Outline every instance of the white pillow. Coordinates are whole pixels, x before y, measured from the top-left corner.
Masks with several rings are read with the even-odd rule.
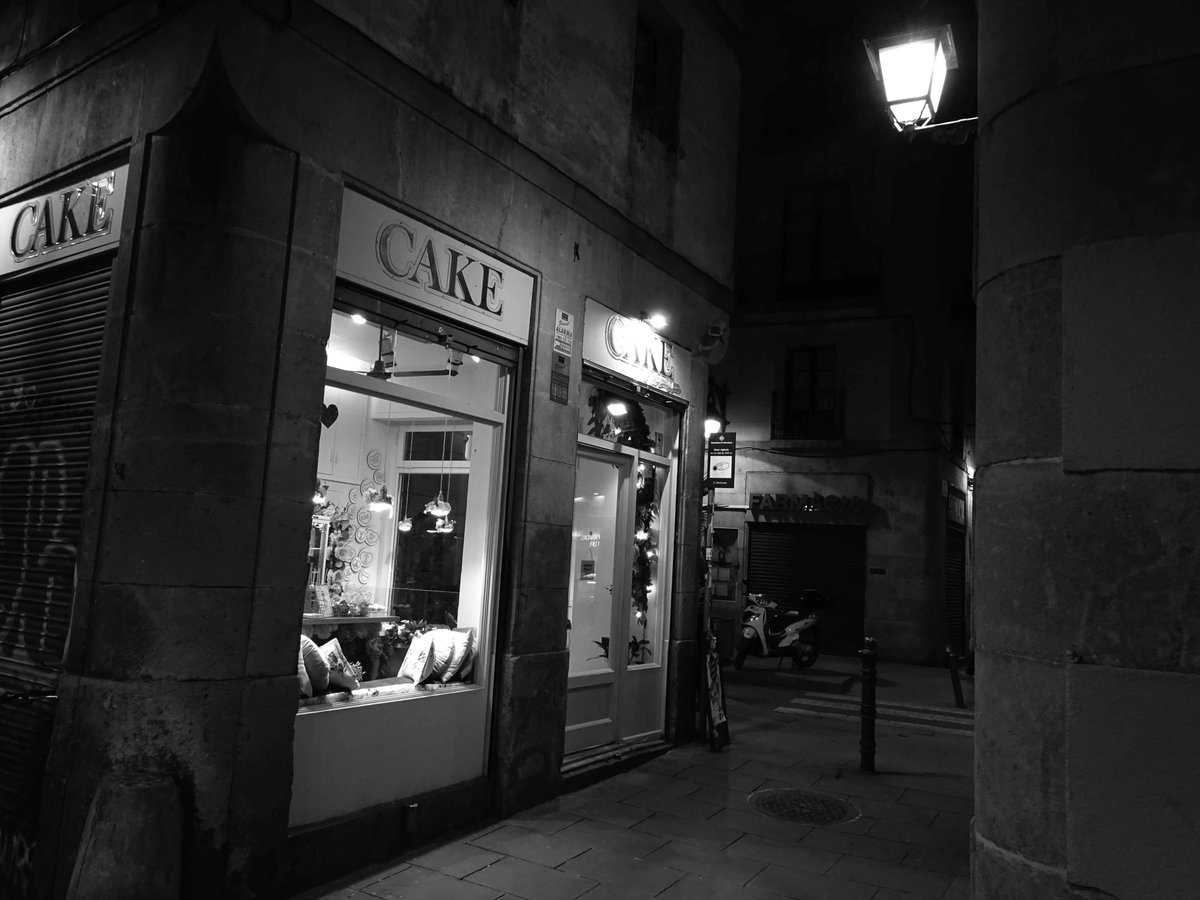
[[[474,634],[473,629],[468,628],[464,629],[456,629],[450,633],[450,637],[452,649],[450,657],[439,678],[443,683],[451,681],[462,670],[466,675],[471,669],[466,665],[473,658],[474,646]]]
[[[298,655],[298,669],[299,691],[301,698],[310,698],[313,694],[313,688],[304,663],[303,649],[301,649]]]
[[[301,633],[300,640],[298,673],[300,677],[302,697],[310,697],[314,692],[322,692],[326,690],[329,684],[329,668],[316,643],[307,635]]]
[[[398,677],[407,677],[415,684],[420,684],[429,678],[433,671],[434,662],[433,643],[434,630],[412,638],[404,660],[398,673]]]
[[[358,688],[359,684],[354,675],[350,662],[345,655],[337,638],[332,638],[318,648],[321,657],[329,667],[329,687],[345,690],[352,690]]]

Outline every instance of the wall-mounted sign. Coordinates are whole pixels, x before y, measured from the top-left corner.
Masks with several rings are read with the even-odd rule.
[[[718,435],[712,435],[708,441],[708,470],[707,481],[709,486],[715,488],[730,488],[734,486],[736,447],[736,433],[729,432]]]
[[[690,372],[690,354],[680,351],[677,345],[659,335],[650,325],[638,319],[622,315],[590,298],[586,298],[583,349],[584,361],[666,394],[680,396]]]
[[[0,275],[102,250],[118,243],[128,166],[124,165],[98,174],[66,188],[53,191],[0,209],[0,232],[5,238],[5,249],[0,254]]]
[[[835,495],[831,494],[825,495],[814,493],[802,495],[767,493],[753,493],[749,495],[749,506],[752,514],[771,513],[848,513],[864,514],[868,512],[870,507],[868,502],[860,497]]]
[[[536,284],[534,276],[442,231],[408,213],[395,210],[349,189],[344,191],[337,272],[349,280],[375,288],[426,307],[432,307],[489,332],[498,334],[523,344],[527,343]]]

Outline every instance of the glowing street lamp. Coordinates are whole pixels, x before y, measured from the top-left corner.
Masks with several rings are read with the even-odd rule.
[[[897,131],[915,131],[928,127],[937,112],[948,71],[957,68],[957,60],[950,25],[863,41],[869,59],[877,80],[882,83],[887,107]]]

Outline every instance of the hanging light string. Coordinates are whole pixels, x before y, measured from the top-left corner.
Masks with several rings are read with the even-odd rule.
[[[450,429],[450,419],[447,415],[444,421],[443,428],[443,440],[439,463],[438,493],[436,498],[425,505],[425,512],[436,518],[435,527],[426,530],[430,533],[452,533],[455,526],[455,521],[448,518],[452,508],[451,504],[445,499],[445,490],[448,490],[448,477],[446,473],[447,449],[447,440]],[[449,379],[453,372],[449,359],[449,344],[447,339],[447,394],[449,390]]]

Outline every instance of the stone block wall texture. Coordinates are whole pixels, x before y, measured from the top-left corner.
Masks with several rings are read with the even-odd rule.
[[[1194,852],[1200,800],[1185,752],[1200,732],[1191,699],[1200,687],[1200,607],[1196,603],[1200,435],[1189,399],[1200,386],[1195,305],[1200,150],[1182,137],[1179,101],[1200,88],[1200,33],[1187,6],[1168,0],[1132,7],[1114,2],[1041,4],[986,1],[980,4],[980,119],[978,143],[978,468],[976,479],[977,740],[974,898],[1183,898],[1195,896],[1200,860]],[[1135,120],[1157,126],[1115,127]]]
[[[633,39],[639,4],[635,2],[596,3],[591,0],[526,0],[520,3],[481,4],[470,0],[407,0],[397,3],[362,4],[345,0],[319,0],[320,4],[354,30],[345,39],[357,46],[368,42],[398,58],[487,119],[718,280],[731,278],[735,181],[732,177],[737,155],[738,63],[736,51],[726,38],[724,14],[675,0],[661,4],[687,34],[682,48],[679,123],[681,154],[666,151],[659,139],[632,125]]]

